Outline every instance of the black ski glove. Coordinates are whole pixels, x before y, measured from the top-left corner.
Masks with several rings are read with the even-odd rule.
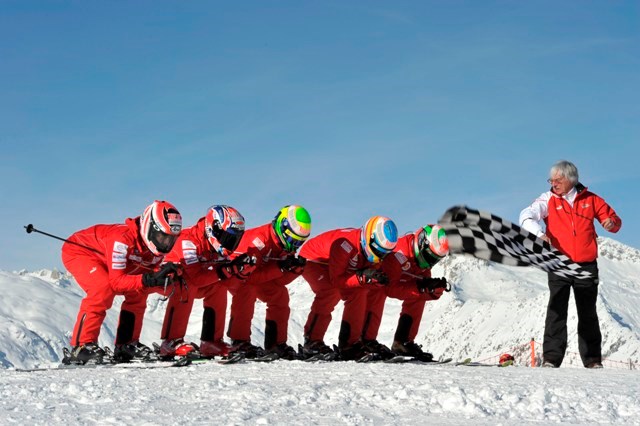
[[[228,279],[234,277],[245,281],[256,268],[256,259],[254,256],[250,256],[245,253],[238,256],[229,263],[218,268],[218,273],[221,278]]]
[[[450,284],[447,282],[446,278],[442,277],[443,278],[424,278],[417,280],[417,288],[420,293],[426,293],[424,292],[433,293],[437,289],[443,289],[447,292],[451,290]]]
[[[142,275],[142,282],[144,287],[160,287],[165,286],[165,281],[168,286],[169,285],[173,284],[174,279],[178,277],[182,274],[182,270],[181,265],[170,262],[162,265],[158,271],[146,273]]]
[[[285,258],[278,261],[278,265],[282,272],[288,272],[293,273],[299,275],[303,273],[306,262],[306,258],[300,256],[290,255]]]
[[[381,271],[375,269],[367,268],[356,272],[356,275],[361,285],[366,286],[370,286],[381,287],[386,286],[389,282],[389,280],[385,273]]]

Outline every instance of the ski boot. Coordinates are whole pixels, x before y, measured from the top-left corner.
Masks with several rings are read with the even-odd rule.
[[[104,363],[105,351],[94,342],[76,346],[69,352],[65,347],[64,352],[64,356],[62,360],[63,364],[67,365],[76,364],[74,365],[96,364],[100,364]]]
[[[257,358],[265,355],[264,351],[261,347],[251,344],[251,342],[244,340],[233,340],[229,354],[233,353],[240,352],[244,354],[247,359]]]
[[[285,343],[282,343],[265,350],[266,354],[274,353],[278,355],[279,359],[290,360],[294,360],[298,359],[298,355],[295,349]]]
[[[135,359],[142,361],[151,361],[152,359],[153,351],[147,346],[138,341],[134,341],[126,344],[116,345],[113,354],[113,360],[117,363],[124,363],[129,362]]]
[[[212,358],[216,356],[224,357],[228,356],[231,348],[232,347],[222,340],[216,341],[202,341],[199,348],[200,354],[203,358]]]
[[[327,345],[321,340],[315,340],[313,341],[306,339],[304,345],[299,345],[299,358],[306,360],[312,359],[317,360],[324,360],[328,361],[333,360],[337,357],[337,353],[335,352]]]
[[[433,354],[423,351],[421,346],[412,341],[410,341],[403,343],[399,341],[394,341],[390,350],[397,355],[402,356],[413,356],[416,360],[424,362],[433,362]]]
[[[368,352],[360,341],[358,341],[350,345],[342,345],[338,347],[339,359],[346,361],[352,360],[356,361],[367,360],[372,360],[375,358],[371,352]]]
[[[370,353],[378,355],[379,359],[385,360],[390,359],[396,356],[394,352],[385,345],[378,342],[378,341],[374,339],[372,340],[367,340],[363,341],[363,346],[365,350]]]
[[[195,352],[197,352],[197,348],[194,344],[190,343],[186,343],[182,338],[175,338],[177,339],[164,340],[160,346],[158,351],[158,355],[161,359],[166,360],[172,359],[176,356],[182,357],[186,357]]]

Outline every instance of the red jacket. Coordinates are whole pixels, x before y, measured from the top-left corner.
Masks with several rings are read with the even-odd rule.
[[[257,227],[246,230],[235,253],[240,254],[245,253],[256,258],[256,268],[251,274],[247,280],[247,284],[258,284],[280,278],[283,274],[278,264],[277,260],[285,258],[288,254],[282,246],[275,232],[271,223],[268,223]]]
[[[543,233],[536,229],[536,223],[542,219],[546,225],[546,234],[549,238],[552,245],[575,262],[591,262],[597,258],[597,236],[594,224],[595,218],[601,223],[609,218],[613,220],[615,225],[610,231],[614,233],[620,230],[622,222],[613,209],[600,197],[589,191],[581,184],[577,184],[573,207],[567,199],[556,194],[551,191],[546,192],[536,199],[532,205],[522,211],[520,218],[522,226],[538,235]]]
[[[398,239],[398,242],[393,252],[385,257],[382,262],[382,269],[389,279],[389,285],[400,282],[414,281],[418,278],[431,278],[431,269],[421,269],[417,264],[413,247],[413,243],[415,238],[414,234],[408,234]]]
[[[415,238],[415,234],[407,234],[399,239],[395,250],[384,258],[382,262],[382,269],[389,279],[389,284],[383,288],[387,295],[402,300],[407,300],[420,299],[425,301],[438,299],[440,296],[427,292],[420,292],[417,285],[417,281],[422,278],[431,278],[431,268],[423,269],[418,266],[413,248],[413,243]]]
[[[205,219],[203,216],[194,226],[183,229],[171,252],[165,257],[165,261],[179,263],[183,265],[183,277],[186,281],[188,285],[203,286],[217,282],[221,279],[218,274],[217,267],[219,263],[228,261],[228,258],[220,255],[212,249],[205,235]]]
[[[361,229],[347,228],[328,231],[310,239],[301,247],[300,255],[304,257],[310,262],[329,266],[329,277],[334,286],[341,287],[360,287],[361,285],[355,274],[357,270],[368,268],[378,269],[381,264],[374,264],[367,261],[365,256],[361,252],[361,246],[360,241],[361,233]]]
[[[141,274],[155,270],[163,260],[163,256],[155,256],[145,245],[140,235],[139,216],[134,219],[128,218],[124,224],[105,225],[99,224],[77,232],[70,236],[67,240],[95,249],[98,253],[83,247],[68,242],[63,244],[62,251],[63,258],[70,258],[78,256],[84,256],[96,259],[107,267],[109,274],[109,284],[115,293],[120,293],[143,290]]]

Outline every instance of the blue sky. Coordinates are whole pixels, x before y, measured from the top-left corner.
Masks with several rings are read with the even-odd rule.
[[[577,164],[583,183],[610,203],[623,219],[623,229],[613,238],[640,249],[639,206],[640,166],[640,5],[634,1],[438,2],[323,1],[163,2],[0,1],[0,193],[5,231],[0,243],[0,270],[61,267],[59,242],[40,235],[27,235],[22,227],[27,224],[63,237],[97,223],[119,223],[138,214],[154,199],[168,199],[180,209],[187,225],[195,222],[211,204],[230,204],[242,211],[250,227],[268,222],[283,204],[303,204],[313,215],[313,234],[339,227],[358,227],[372,214],[393,217],[401,234],[436,220],[451,205],[466,204],[516,221],[520,210],[546,189],[549,166],[565,158]]]

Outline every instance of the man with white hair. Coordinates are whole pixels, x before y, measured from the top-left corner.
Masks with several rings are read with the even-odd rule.
[[[551,273],[547,274],[550,293],[546,316],[543,349],[544,362],[543,367],[559,367],[563,360],[567,345],[567,315],[570,292],[573,287],[578,317],[578,344],[583,365],[588,368],[602,368],[601,345],[602,340],[596,308],[598,290],[597,237],[593,221],[597,219],[605,230],[614,233],[620,230],[622,222],[615,212],[602,198],[591,192],[579,182],[578,170],[574,164],[568,161],[559,161],[551,167],[548,182],[551,186],[550,190],[541,194],[534,202],[520,213],[520,223],[522,227],[546,241],[592,274],[592,279],[583,280],[562,277]],[[545,221],[545,230],[541,226],[540,221]]]

